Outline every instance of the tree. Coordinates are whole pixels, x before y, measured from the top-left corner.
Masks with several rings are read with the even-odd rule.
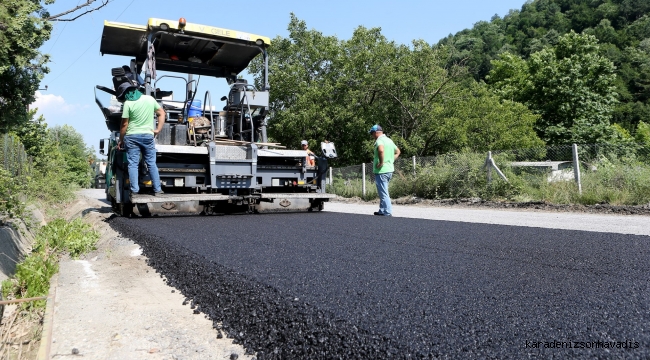
[[[45,65],[48,61],[48,57],[41,55],[38,50],[45,41],[49,39],[52,27],[45,19],[46,13],[39,1],[29,0],[19,0],[15,1],[3,1],[0,7],[0,47],[0,132],[7,132],[14,124],[19,124],[27,120],[27,105],[35,100],[34,95],[42,77],[48,70]]]
[[[35,93],[44,74],[49,71],[46,65],[49,60],[49,56],[40,53],[38,49],[49,39],[52,27],[49,21],[72,21],[80,16],[98,9],[108,4],[109,0],[103,0],[102,4],[96,8],[89,10],[72,18],[64,19],[63,16],[72,14],[88,7],[96,0],[90,0],[83,4],[60,14],[51,16],[44,6],[52,4],[55,0],[12,0],[0,2],[0,133],[8,132],[14,125],[23,123],[28,120],[27,106],[35,100]]]
[[[463,30],[440,41],[438,45],[453,46],[457,53],[468,60],[469,69],[477,80],[485,80],[492,67],[488,60],[497,59],[500,54],[508,52],[527,60],[533,54],[547,47],[556,45],[558,37],[572,31],[596,36],[599,40],[600,52],[616,65],[616,91],[619,95],[620,104],[613,109],[613,120],[627,130],[633,132],[637,123],[646,117],[650,109],[650,100],[642,87],[647,84],[647,72],[641,64],[647,62],[650,55],[637,56],[629,49],[642,50],[641,44],[650,40],[650,2],[646,0],[534,0],[525,2],[520,10],[512,10],[502,18],[495,16],[489,22],[479,21],[472,28]]]
[[[77,132],[74,128],[68,125],[52,127],[48,132],[49,141],[53,144],[61,154],[65,164],[65,177],[64,181],[83,187],[89,186],[92,178],[92,170],[90,165],[94,160],[94,155],[92,150],[86,146],[83,140],[83,136]]]
[[[340,45],[337,37],[328,37],[315,30],[307,30],[305,22],[301,21],[292,14],[288,28],[289,38],[276,37],[272,42],[272,46],[269,51],[270,59],[269,79],[271,87],[269,135],[273,140],[282,142],[290,146],[298,146],[300,139],[318,140],[331,139],[339,130],[332,125],[336,118],[338,105],[335,100],[336,94],[334,90],[332,77],[338,72],[333,69],[340,54]],[[262,64],[259,58],[251,66],[251,72],[257,73],[256,82],[261,85]]]
[[[540,116],[534,114],[523,104],[507,100],[502,100],[496,95],[483,83],[474,82],[455,96],[446,98],[440,117],[445,125],[437,128],[430,133],[436,140],[441,153],[462,149],[480,152],[491,150],[522,149],[535,148],[544,146],[544,142],[537,135],[533,127]]]
[[[27,154],[35,158],[45,156],[48,139],[48,129],[43,116],[42,115],[35,119],[34,119],[37,109],[29,110],[28,117],[28,121],[23,124],[15,127],[15,132],[24,146]]]
[[[366,131],[375,123],[381,124],[389,136],[395,140],[405,156],[425,156],[468,148],[485,150],[503,146],[527,146],[541,143],[532,130],[535,116],[520,104],[501,101],[468,76],[467,68],[456,62],[449,62],[451,55],[449,47],[435,47],[421,40],[413,41],[410,46],[397,44],[386,39],[378,28],[357,27],[349,41],[328,37],[315,30],[307,30],[306,24],[292,15],[288,38],[275,38],[269,52],[270,60],[269,79],[271,86],[269,136],[292,147],[303,137],[311,141],[327,139],[337,144],[340,165],[353,164],[368,161],[372,155],[372,140]],[[252,68],[259,86],[261,79],[261,64],[258,59]],[[504,117],[495,116],[500,112],[508,115]],[[488,117],[490,124],[481,124]],[[521,135],[517,140],[511,134]]]
[[[615,82],[616,78],[614,65],[600,54],[596,38],[590,35],[582,35],[571,32],[559,38],[558,44],[533,54],[527,61],[510,54],[502,56],[500,60],[493,61],[493,69],[490,73],[488,80],[502,98],[524,103],[541,116],[536,128],[541,138],[550,144],[583,143],[593,143],[611,140],[613,135],[610,121],[616,102]]]

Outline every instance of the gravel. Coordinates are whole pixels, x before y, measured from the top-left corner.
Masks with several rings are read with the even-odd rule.
[[[321,212],[306,214],[273,214],[249,216],[145,218],[136,219],[110,218],[110,226],[141,245],[150,265],[212,320],[213,324],[260,359],[492,358],[648,358],[650,354],[650,297],[648,275],[650,271],[650,240],[647,236],[528,227]]]

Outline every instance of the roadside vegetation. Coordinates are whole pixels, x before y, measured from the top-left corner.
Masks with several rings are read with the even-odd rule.
[[[593,204],[638,205],[650,202],[648,159],[650,144],[650,2],[635,0],[532,0],[502,17],[495,16],[432,44],[417,38],[409,44],[400,44],[385,38],[380,28],[357,27],[349,39],[327,36],[292,14],[288,26],[288,37],[277,36],[269,50],[270,62],[269,79],[271,83],[269,137],[288,145],[297,144],[297,139],[307,139],[313,147],[324,139],[335,142],[339,158],[331,165],[337,168],[353,167],[373,159],[373,141],[366,131],[377,122],[402,151],[403,158],[436,158],[435,163],[418,166],[415,175],[410,165],[396,172],[391,185],[391,196],[415,196],[432,199],[468,197],[512,201],[544,201],[561,204]],[[609,146],[618,150],[587,159],[582,171],[582,194],[571,181],[548,181],[548,174],[508,167],[510,159],[495,155],[495,159],[509,180],[508,184],[495,175],[488,185],[483,165],[487,152],[499,153],[515,149],[533,149],[571,144]],[[359,168],[358,175],[343,174],[334,177],[331,190],[341,196],[363,196]],[[264,77],[260,60],[252,68],[258,87]],[[377,197],[373,183],[368,180],[365,199]],[[543,153],[520,161],[548,161]]]
[[[414,170],[410,159],[398,161],[390,186],[390,193],[393,198],[413,196],[425,199],[441,200],[446,199],[479,198],[484,200],[514,202],[545,202],[555,204],[573,204],[592,205],[599,204],[622,205],[644,205],[650,203],[650,142],[644,146],[629,147],[627,153],[616,154],[614,150],[606,150],[606,154],[599,154],[581,163],[581,175],[582,193],[579,193],[577,185],[573,179],[573,169],[567,169],[562,174],[563,178],[549,181],[550,171],[521,167],[514,167],[509,164],[517,157],[510,152],[505,152],[494,155],[495,162],[509,181],[504,181],[493,171],[492,182],[488,184],[485,166],[486,153],[465,152],[448,154],[428,159],[425,164],[418,164]],[[342,171],[334,171],[333,185],[328,190],[342,197],[358,197],[368,201],[379,198],[372,177],[371,164],[366,164],[366,192],[364,197],[363,192],[361,171],[350,167]],[[537,156],[544,156],[544,149],[540,149]]]
[[[50,222],[36,231],[35,241],[32,252],[21,262],[17,266],[15,278],[2,283],[3,298],[31,298],[44,296],[48,294],[51,277],[58,271],[58,263],[60,256],[66,253],[73,258],[77,258],[82,254],[95,249],[96,242],[99,238],[99,234],[88,224],[79,219],[69,221],[59,218]],[[21,305],[24,309],[43,308],[45,304],[44,300],[26,302]]]
[[[90,185],[92,172],[89,164],[93,159],[94,151],[86,147],[80,134],[68,126],[47,127],[43,118],[33,119],[34,112],[30,112],[30,120],[14,128],[10,133],[0,134],[0,227],[8,226],[29,231],[34,237],[33,250],[17,263],[13,277],[2,282],[0,300],[13,300],[48,296],[52,276],[57,272],[59,259],[65,254],[75,258],[93,249],[99,235],[91,226],[80,219],[69,221],[62,218],[64,207],[74,199],[76,190]],[[4,318],[0,327],[0,337],[5,340],[0,346],[0,358],[21,358],[21,354],[34,359],[41,336],[42,322],[46,300],[37,300],[19,303],[11,316]],[[44,227],[32,216],[35,210],[40,211],[48,222]],[[0,316],[4,311],[4,306],[0,304]]]
[[[0,224],[13,218],[24,222],[29,230],[36,235],[32,253],[17,265],[15,278],[2,284],[4,299],[8,296],[13,298],[36,297],[46,295],[49,288],[49,279],[57,270],[58,257],[64,252],[76,257],[92,249],[97,237],[90,227],[79,220],[69,222],[61,218],[60,210],[70,201],[74,199],[74,191],[83,187],[89,187],[92,177],[91,163],[94,159],[94,150],[85,146],[82,136],[70,126],[57,126],[48,128],[42,117],[34,119],[35,111],[30,111],[30,120],[20,126],[14,126],[12,132],[2,136],[2,163],[7,168],[0,168],[0,195],[3,199],[0,203]],[[29,208],[39,209],[50,222],[44,226],[34,224]],[[24,303],[23,307],[42,306],[42,302]]]

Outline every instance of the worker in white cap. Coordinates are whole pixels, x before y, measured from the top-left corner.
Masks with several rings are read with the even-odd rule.
[[[301,143],[302,150],[308,151],[307,152],[306,161],[306,165],[311,167],[315,166],[315,155],[309,148],[309,144],[307,140],[302,140]]]

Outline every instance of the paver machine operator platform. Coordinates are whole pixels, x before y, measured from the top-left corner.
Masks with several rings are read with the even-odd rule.
[[[305,160],[308,152],[301,150],[287,150],[279,144],[269,142],[266,133],[269,108],[268,57],[269,38],[262,36],[214,27],[189,23],[182,19],[175,21],[151,18],[145,26],[105,21],[100,49],[101,53],[129,57],[128,64],[111,69],[112,87],[95,86],[96,101],[103,114],[111,137],[100,141],[100,153],[109,155],[106,176],[106,195],[116,212],[122,216],[191,213],[209,214],[246,211],[252,212],[322,210],[323,204],[335,195],[326,193],[328,161],[337,157],[334,143],[321,142],[322,154],[313,167]],[[157,164],[165,195],[153,197],[150,177],[144,163],[139,164],[140,194],[130,194],[126,152],[117,147],[122,116],[122,102],[116,98],[116,91],[125,81],[138,87],[142,93],[153,96],[168,114],[164,125],[156,140]],[[224,78],[229,86],[228,94],[219,99],[226,105],[217,111],[209,91],[205,91],[201,100],[198,87],[202,76]],[[263,68],[259,89],[238,76],[257,56],[261,56]],[[174,99],[173,91],[159,89],[168,81],[180,82],[183,95],[180,100]]]

